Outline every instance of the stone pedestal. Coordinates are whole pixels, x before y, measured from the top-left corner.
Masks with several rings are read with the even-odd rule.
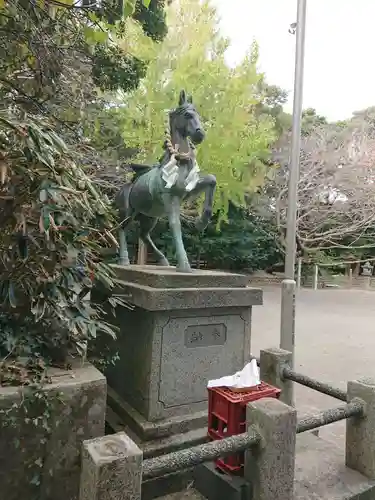
[[[116,344],[121,359],[105,372],[118,413],[123,413],[131,428],[145,441],[195,429],[207,425],[207,381],[240,370],[250,358],[251,309],[253,305],[262,305],[262,290],[247,287],[248,278],[242,275],[220,272],[196,270],[189,274],[177,272],[175,268],[151,266],[114,266],[119,280],[116,293],[122,294],[134,306],[133,310],[121,308],[112,320],[121,328]],[[94,300],[98,300],[99,295],[94,290]],[[106,298],[100,297],[104,304]]]

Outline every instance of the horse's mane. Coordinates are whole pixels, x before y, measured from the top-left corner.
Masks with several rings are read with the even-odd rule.
[[[141,176],[149,171],[157,165],[147,165],[132,163],[130,163],[129,166],[130,168],[134,173],[135,174],[132,180],[132,182],[133,182]]]
[[[187,111],[187,110],[191,109],[195,111],[196,111],[194,105],[191,103],[187,102],[181,105],[180,105],[171,111],[170,114],[180,115]]]

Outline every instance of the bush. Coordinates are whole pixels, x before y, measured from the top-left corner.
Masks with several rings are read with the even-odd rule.
[[[190,222],[183,221],[183,233],[185,245],[190,261],[194,260],[205,262],[209,268],[233,270],[245,270],[253,271],[270,267],[284,258],[277,244],[278,235],[272,223],[256,215],[252,215],[245,209],[241,209],[230,203],[228,218],[217,226],[217,215],[205,232],[201,235]],[[171,233],[168,228],[168,222],[163,220],[159,222],[154,232],[155,243],[166,253],[171,262],[174,262],[174,246]]]

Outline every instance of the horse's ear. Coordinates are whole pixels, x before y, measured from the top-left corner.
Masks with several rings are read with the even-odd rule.
[[[187,102],[191,104],[193,103],[192,95],[190,94],[187,98]]]
[[[181,106],[186,103],[186,95],[185,90],[181,90],[179,97],[179,106]]]

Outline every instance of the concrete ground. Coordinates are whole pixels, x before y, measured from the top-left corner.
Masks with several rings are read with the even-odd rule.
[[[370,291],[350,290],[322,290],[300,289],[296,299],[296,356],[295,370],[341,388],[346,389],[346,381],[365,376],[375,377],[375,293]],[[260,348],[279,346],[280,310],[280,288],[264,287],[264,305],[253,309],[252,338],[252,354],[258,356]],[[341,404],[341,402],[295,384],[296,408],[307,412],[328,408]],[[339,442],[343,447],[345,423],[341,422],[326,427],[320,431],[322,437]]]

